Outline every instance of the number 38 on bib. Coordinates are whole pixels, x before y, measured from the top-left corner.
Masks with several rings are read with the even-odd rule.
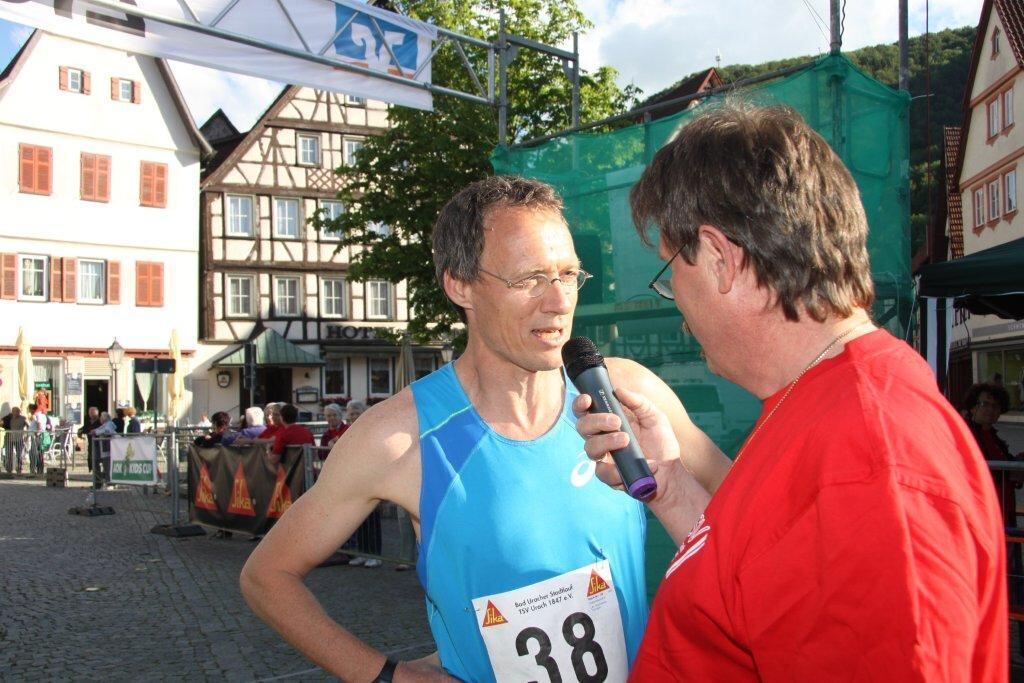
[[[609,563],[600,561],[547,580],[506,592],[473,599],[479,629],[485,644],[496,680],[500,682],[521,683],[530,681],[558,683],[567,682],[592,683],[625,681],[629,672],[621,617]]]

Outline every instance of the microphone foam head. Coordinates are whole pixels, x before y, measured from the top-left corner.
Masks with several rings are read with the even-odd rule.
[[[579,374],[590,368],[605,366],[604,359],[593,341],[586,337],[574,337],[566,342],[562,349],[562,357],[569,379],[574,381]]]

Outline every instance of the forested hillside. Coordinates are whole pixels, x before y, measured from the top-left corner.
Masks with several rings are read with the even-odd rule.
[[[911,177],[912,249],[916,249],[923,239],[923,232],[928,216],[930,184],[933,203],[940,200],[942,181],[936,175],[941,157],[942,126],[961,125],[963,100],[975,34],[974,26],[946,30],[927,36],[927,58],[925,36],[912,37],[909,42],[910,92],[912,96],[910,141]],[[894,89],[898,86],[899,47],[895,43],[867,47],[845,53],[848,58],[865,72]],[[811,60],[812,55],[754,65],[734,65],[719,68],[719,73],[727,83],[733,82]]]

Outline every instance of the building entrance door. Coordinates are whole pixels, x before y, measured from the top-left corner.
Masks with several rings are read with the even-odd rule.
[[[259,367],[256,372],[255,405],[262,406],[269,402],[292,402],[292,369],[288,367]]]
[[[87,416],[89,407],[95,407],[101,412],[112,412],[109,397],[109,380],[87,379],[84,382],[84,396],[85,402],[82,413],[83,417]]]

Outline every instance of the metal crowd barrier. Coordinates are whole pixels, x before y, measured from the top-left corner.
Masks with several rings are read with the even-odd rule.
[[[988,461],[999,501],[1005,528],[1007,567],[1009,615],[1011,622],[1015,622],[1016,638],[1011,640],[1011,650],[1016,649],[1018,654],[1024,653],[1024,631],[1021,627],[1024,620],[1024,529],[1018,521],[1024,514],[1024,461]]]
[[[84,507],[70,510],[79,514],[110,514],[114,510],[100,506],[100,492],[110,483],[110,442],[114,439],[153,437],[156,443],[159,476],[156,484],[143,486],[143,491],[166,492],[170,497],[169,524],[155,526],[153,532],[169,535],[193,535],[190,531],[180,532],[190,526],[189,501],[182,512],[181,499],[187,490],[189,459],[189,449],[196,437],[211,433],[209,428],[190,427],[169,428],[163,432],[102,435],[91,435],[88,440],[88,455],[92,464],[93,484]],[[380,503],[340,551],[347,555],[408,565],[415,564],[416,544],[411,522],[404,510],[390,503]],[[304,491],[309,490],[316,482],[330,449],[312,445],[291,448],[301,450]],[[28,451],[32,432],[17,433],[16,439],[4,439],[4,449]],[[66,464],[73,434],[63,434],[63,446],[46,450],[49,458],[57,457]],[[321,423],[305,426],[313,428],[321,427]],[[97,508],[109,510],[97,513]],[[24,447],[13,444],[25,443]]]
[[[52,430],[41,431],[29,430],[0,430],[0,465],[7,474],[45,474],[47,467],[60,467],[66,470],[73,451],[73,433],[70,427],[60,427]]]
[[[416,544],[414,532],[410,518],[404,509],[389,502],[381,502],[368,516],[349,540],[340,549],[341,553],[361,558],[365,560],[374,559],[409,566],[414,565],[416,561]],[[302,446],[307,490],[314,485],[330,452],[329,448],[311,445]]]

